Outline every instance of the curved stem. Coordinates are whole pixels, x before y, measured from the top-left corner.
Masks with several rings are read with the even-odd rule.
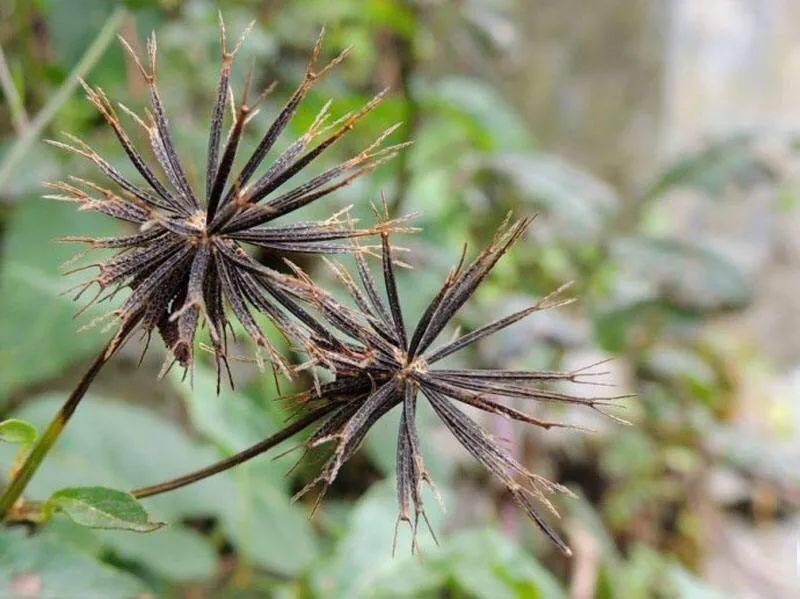
[[[150,486],[132,490],[131,494],[138,499],[149,497],[177,489],[199,481],[243,463],[263,453],[314,423],[337,407],[338,403],[331,403],[309,413],[295,422],[267,438],[237,454],[206,467],[183,476]]]
[[[138,317],[127,321],[123,326],[97,355],[86,372],[68,398],[56,414],[44,432],[38,439],[0,498],[0,521],[4,520],[11,509],[22,494],[42,462],[61,434],[96,376],[102,368],[116,351],[138,322]]]

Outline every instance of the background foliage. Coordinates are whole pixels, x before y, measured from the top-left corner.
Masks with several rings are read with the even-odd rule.
[[[395,214],[417,211],[422,233],[402,240],[416,269],[413,289],[403,275],[410,312],[419,312],[467,242],[472,249],[484,244],[507,211],[540,215],[530,234],[502,263],[460,319],[466,329],[574,280],[578,304],[525,321],[462,359],[480,367],[573,368],[612,356],[610,382],[639,395],[626,409],[631,428],[564,409],[558,416],[597,432],[532,431],[492,419],[486,423],[528,466],[573,488],[581,498],[561,502],[562,523],[577,556],[570,562],[555,554],[497,487],[438,431],[432,415],[423,413],[426,460],[444,497],[447,512],[433,510],[441,546],[422,533],[423,559],[407,555],[408,535],[401,530],[397,557],[390,557],[396,508],[392,487],[395,440],[391,416],[371,434],[358,458],[346,466],[319,514],[309,521],[308,506],[288,499],[314,472],[308,465],[285,475],[293,460],[262,458],[224,475],[146,502],[153,518],[170,524],[151,534],[83,529],[61,515],[39,531],[17,527],[0,530],[0,595],[128,597],[143,593],[160,596],[382,597],[386,596],[575,597],[716,596],[703,574],[711,539],[731,514],[748,525],[786,520],[798,504],[797,476],[770,438],[740,431],[742,385],[770,368],[757,351],[733,340],[717,325],[747,309],[758,290],[752,273],[702,238],[689,239],[673,226],[663,198],[689,189],[698,202],[727,202],[731,193],[768,189],[778,210],[794,210],[782,168],[761,150],[759,134],[727,136],[664,165],[640,191],[622,191],[547,150],[492,75],[452,60],[453,49],[489,60],[503,60],[503,33],[513,26],[507,2],[370,0],[251,1],[221,3],[230,32],[240,32],[250,19],[258,20],[243,53],[254,57],[258,84],[282,83],[258,119],[265,123],[292,90],[322,23],[328,27],[326,54],[353,44],[353,55],[315,90],[291,126],[300,132],[329,96],[340,113],[360,105],[386,84],[395,91],[337,151],[347,157],[391,122],[405,122],[398,135],[416,142],[401,158],[338,194],[334,201],[369,219],[368,203],[384,190]],[[141,40],[153,28],[159,33],[161,84],[182,152],[201,164],[218,65],[217,5],[203,0],[129,0],[123,12],[106,0],[4,0],[0,7],[0,37],[10,80],[21,94],[21,108],[6,98],[0,108],[0,228],[0,411],[43,426],[104,336],[99,330],[75,331],[101,312],[90,311],[76,322],[59,268],[75,248],[51,243],[54,236],[110,232],[111,222],[40,198],[40,180],[89,172],[86,165],[40,143],[38,125],[48,137],[63,129],[78,134],[123,166],[124,157],[91,105],[67,88],[92,41],[101,43],[110,17],[126,37]],[[215,396],[212,372],[200,365],[191,387],[176,376],[154,383],[161,356],[151,355],[137,371],[135,346],[113,361],[29,489],[41,498],[61,487],[100,484],[123,489],[155,482],[236,452],[280,427],[285,415],[274,384],[246,362],[236,366],[241,388]],[[111,97],[141,106],[146,90],[113,42],[84,68]],[[712,481],[726,476],[739,482],[736,493],[717,493]],[[0,462],[6,468],[14,452],[3,444]],[[308,264],[318,278],[331,277],[316,261]],[[775,142],[793,151],[791,135]]]

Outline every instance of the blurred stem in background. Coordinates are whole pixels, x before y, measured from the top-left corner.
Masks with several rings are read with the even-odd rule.
[[[385,30],[379,40],[385,48],[388,61],[394,62],[394,68],[385,68],[380,70],[384,78],[394,79],[383,83],[401,94],[403,98],[403,124],[402,135],[403,141],[413,141],[420,121],[420,106],[414,91],[414,77],[417,66],[416,33],[418,29],[419,9],[415,2],[405,2],[403,5],[411,17],[414,27],[408,32]],[[398,154],[397,161],[396,187],[390,208],[390,214],[397,216],[401,213],[412,179],[410,159],[412,148]]]
[[[20,96],[15,87],[12,76],[8,67],[2,47],[0,47],[0,86],[7,101],[11,116],[12,124],[18,136],[22,137],[29,124],[29,120]]]
[[[111,14],[93,42],[57,90],[37,115],[26,125],[24,107],[11,79],[4,57],[0,56],[0,84],[7,99],[18,136],[15,142],[0,164],[0,188],[4,187],[16,168],[25,157],[44,129],[71,95],[79,84],[79,80],[87,74],[102,56],[122,23],[127,12],[122,8],[117,8]]]

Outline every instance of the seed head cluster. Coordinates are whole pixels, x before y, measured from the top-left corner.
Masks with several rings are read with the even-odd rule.
[[[114,106],[101,89],[84,85],[87,97],[109,124],[140,180],[134,181],[80,139],[51,143],[89,159],[111,181],[114,190],[77,177],[50,184],[53,199],[77,202],[82,210],[96,211],[135,225],[132,234],[106,238],[66,238],[115,251],[110,258],[92,265],[99,274],[79,286],[76,299],[93,285],[99,289],[89,305],[130,290],[113,315],[120,326],[110,352],[138,327],[149,341],[155,330],[169,348],[165,369],[177,362],[188,368],[193,364],[198,327],[206,325],[218,371],[228,367],[228,338],[231,312],[271,365],[289,375],[304,368],[314,373],[314,388],[294,396],[303,409],[310,407],[325,418],[306,443],[307,452],[326,445],[331,452],[321,471],[298,495],[321,484],[320,500],[375,423],[395,407],[401,407],[396,456],[398,520],[410,524],[415,536],[420,518],[427,523],[422,494],[423,482],[434,487],[423,459],[417,425],[417,402],[422,397],[461,446],[501,482],[532,520],[566,554],[570,550],[537,510],[539,503],[556,513],[548,495],[569,490],[530,471],[461,408],[472,408],[547,429],[566,425],[536,417],[507,404],[513,400],[578,404],[603,413],[618,397],[582,397],[542,387],[553,382],[591,383],[597,373],[586,368],[568,372],[443,367],[440,361],[538,311],[566,305],[561,288],[532,305],[436,346],[437,339],[507,251],[525,232],[531,220],[505,221],[489,245],[467,266],[463,255],[414,327],[406,328],[397,285],[390,233],[411,231],[403,219],[378,218],[375,226],[358,229],[343,210],[322,221],[283,222],[282,218],[339,189],[394,156],[405,144],[381,147],[393,126],[357,155],[293,187],[286,184],[333,145],[382,100],[383,92],[357,111],[330,122],[328,102],[305,131],[263,169],[262,165],[313,85],[345,57],[347,50],[317,69],[322,36],[315,45],[305,76],[241,167],[233,169],[242,137],[272,85],[251,103],[249,77],[238,103],[231,90],[231,68],[244,36],[229,52],[224,27],[221,23],[222,64],[211,118],[203,193],[192,185],[176,150],[157,81],[156,40],[152,35],[147,44],[147,67],[123,40],[149,91],[150,107],[141,116],[120,104],[148,141],[150,161],[138,150]],[[328,261],[353,301],[347,306],[293,265],[286,274],[265,266],[244,249],[249,245],[281,258],[294,253],[354,256],[356,277],[338,263]],[[291,366],[261,329],[256,316],[265,315],[310,358],[305,364]],[[376,249],[358,243],[359,237],[379,236],[384,292],[380,291],[364,256]],[[315,374],[320,367],[333,374],[333,380],[321,384]]]

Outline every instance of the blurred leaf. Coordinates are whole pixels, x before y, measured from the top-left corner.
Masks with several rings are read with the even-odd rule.
[[[2,530],[0,534],[0,597],[80,597],[84,599],[105,599],[115,597],[135,597],[144,592],[142,584],[129,574],[98,562],[65,544],[42,535],[27,536],[23,530]]]
[[[205,579],[215,575],[217,568],[217,556],[206,537],[192,529],[173,523],[147,534],[134,534],[124,531],[90,529],[76,524],[67,518],[49,520],[45,530],[47,535],[60,543],[80,549],[84,553],[100,558],[113,554],[115,562],[121,561],[144,569],[166,580],[180,582]]]
[[[421,451],[425,465],[438,488],[443,489],[447,488],[457,463],[448,455],[443,455],[438,441],[432,433],[440,423],[426,402],[420,402],[417,417],[417,426],[420,439]],[[364,442],[363,448],[368,454],[373,463],[388,477],[394,476],[396,467],[397,437],[399,426],[400,410],[393,409],[372,426]]]
[[[529,598],[554,599],[567,596],[558,581],[537,561],[509,539],[494,529],[466,531],[458,534],[448,540],[444,549],[443,565],[449,569],[451,577],[459,588],[474,596],[500,598]]]
[[[652,373],[665,379],[672,378],[684,379],[710,386],[716,383],[716,376],[712,366],[695,348],[662,344],[651,349],[645,357],[646,364]]]
[[[105,0],[70,0],[70,2],[50,2],[46,4],[54,49],[62,64],[66,69],[78,61],[83,53],[114,8],[114,3],[110,3]]]
[[[390,476],[395,472],[396,452],[397,434],[399,423],[399,414],[398,410],[392,410],[375,423],[371,428],[363,444],[363,448],[369,456],[371,461],[380,469],[384,476]],[[424,438],[423,432],[420,438]]]
[[[64,279],[59,274],[60,265],[75,254],[76,247],[53,243],[53,238],[62,235],[109,235],[115,232],[108,219],[100,215],[76,211],[74,206],[48,201],[30,199],[15,207],[5,233],[0,270],[0,402],[20,387],[57,375],[68,365],[80,360],[101,346],[105,337],[97,328],[77,335],[79,326],[73,318],[78,306],[69,295],[60,295],[68,288],[77,283],[78,279]],[[87,310],[85,318],[90,319],[108,307]]]
[[[647,369],[649,377],[657,378],[670,384],[673,388],[686,389],[689,397],[695,398],[711,406],[717,405],[721,397],[725,395],[725,384],[718,377],[711,360],[695,347],[685,347],[675,344],[659,343],[648,349],[647,353],[643,357],[643,366]]]
[[[593,323],[596,340],[600,347],[608,352],[619,353],[624,350],[629,341],[631,330],[635,328],[643,310],[649,306],[649,302],[634,302],[629,304],[598,311],[593,314]]]
[[[182,373],[178,372],[172,377],[177,391],[184,397],[194,427],[209,438],[225,453],[234,453],[267,437],[283,424],[278,417],[277,411],[273,413],[263,410],[246,394],[228,388],[224,379],[219,395],[216,389],[216,373],[199,362],[195,369],[193,382],[191,386],[181,381]],[[274,405],[275,398],[269,398]]]
[[[80,487],[59,490],[47,500],[46,509],[58,509],[63,512],[76,523],[90,528],[115,529],[139,532],[150,532],[161,527],[164,523],[152,522],[143,506],[129,493],[104,487]]]
[[[675,596],[681,599],[721,599],[727,595],[709,586],[704,582],[689,572],[682,566],[675,564],[668,570],[668,574],[671,586],[675,593]]]
[[[586,236],[596,237],[603,232],[603,228],[619,207],[620,199],[612,188],[592,175],[569,164],[556,156],[538,153],[503,153],[491,158],[487,163],[487,168],[493,173],[509,180],[520,198],[545,211],[548,215],[548,226],[552,226],[557,235],[574,243],[576,237],[582,239]]]
[[[735,135],[714,142],[694,152],[690,152],[681,156],[667,168],[646,194],[647,198],[654,198],[677,186],[696,188],[713,197],[719,196],[727,185],[733,184],[744,187],[758,181],[775,179],[776,175],[766,160],[758,155],[754,145],[756,135],[749,133]]]
[[[223,528],[245,558],[271,571],[286,575],[296,575],[313,563],[317,557],[316,541],[311,525],[306,513],[299,505],[293,504],[287,494],[273,487],[269,480],[257,479],[247,469],[240,468],[235,472],[240,491],[235,506],[221,514]]]
[[[648,299],[663,299],[683,309],[705,312],[742,307],[748,303],[752,292],[749,280],[738,267],[721,255],[711,250],[676,239],[639,236],[617,238],[612,244],[611,252],[620,267],[623,280],[636,281],[641,297]]]
[[[315,536],[304,511],[300,506],[292,504],[286,488],[285,463],[273,461],[271,457],[281,452],[279,446],[268,454],[236,468],[233,474],[238,492],[235,502],[222,515],[222,525],[227,534],[246,558],[270,570],[296,576],[314,559],[316,553]],[[193,390],[180,383],[178,387],[183,393],[193,425],[217,445],[223,454],[232,455],[274,433],[285,424],[278,416],[277,406],[272,397],[267,398],[266,405],[276,405],[275,411],[265,410],[246,394],[224,389],[219,396],[216,392],[216,374],[198,364],[195,373]]]
[[[609,306],[596,311],[592,317],[597,341],[604,350],[613,353],[619,353],[631,348],[647,347],[661,340],[665,342],[674,342],[695,336],[705,321],[705,314],[694,310],[687,310],[669,301],[653,298],[655,294],[650,288],[650,282],[641,281],[633,286],[632,298],[626,297],[632,290],[625,288],[628,284],[621,275],[615,291],[617,296]]]
[[[778,212],[783,212],[787,213],[796,210],[800,204],[800,193],[793,187],[789,187],[788,185],[778,189],[774,198],[773,199],[773,204]]]
[[[364,28],[368,31],[383,26],[389,27],[395,32],[409,38],[413,38],[417,31],[418,24],[414,9],[410,3],[393,1],[381,1],[377,2],[350,3],[352,16],[365,19]],[[338,3],[344,5],[348,3]]]
[[[481,0],[468,0],[464,5],[464,17],[474,29],[476,33],[487,40],[489,44],[499,50],[510,50],[518,39],[518,31],[512,16],[508,10],[510,3],[496,2]]]
[[[104,532],[99,536],[99,540],[121,558],[138,563],[167,580],[176,581],[189,581],[206,579],[215,575],[217,568],[217,556],[206,538],[193,530],[174,525],[170,525],[146,535],[128,534],[124,532]]]
[[[247,394],[229,389],[223,380],[223,388],[218,396],[216,389],[216,373],[201,364],[196,364],[193,386],[180,382],[181,374],[176,372],[173,378],[176,389],[183,395],[193,426],[209,440],[215,444],[224,455],[232,455],[260,441],[274,433],[286,424],[279,414],[279,408],[274,396],[266,399],[266,405],[275,407],[271,410],[266,410],[257,404],[255,400]],[[284,463],[272,461],[270,456],[279,454],[281,450],[279,446],[258,462],[260,475],[269,477],[269,483],[285,489],[287,481],[284,475],[287,468]]]
[[[26,446],[35,440],[38,434],[36,427],[26,421],[12,418],[0,422],[0,441]]]
[[[618,479],[628,477],[646,477],[656,473],[661,462],[658,444],[643,431],[633,428],[620,430],[616,435],[614,443],[600,455],[600,470],[611,479]]]
[[[16,200],[25,202],[25,197],[36,197],[42,192],[41,181],[57,179],[62,173],[62,167],[60,163],[61,157],[54,147],[39,142],[33,151],[28,151],[24,157],[25,168],[16,168],[5,184],[2,195],[4,199],[12,203]]]
[[[421,90],[421,95],[433,113],[449,117],[449,126],[459,124],[469,133],[472,140],[480,148],[486,150],[521,150],[530,147],[530,138],[526,131],[526,125],[496,89],[484,82],[463,77],[448,77],[437,82],[431,89]]]
[[[179,475],[206,465],[218,458],[216,453],[189,440],[180,430],[147,409],[115,401],[100,401],[100,397],[89,395],[84,400],[77,413],[31,482],[27,492],[33,497],[46,497],[62,487],[102,485],[114,488],[129,489]],[[145,500],[148,509],[162,519],[176,519],[181,517],[216,514],[229,508],[236,496],[229,477],[221,475],[180,490]],[[39,425],[47,423],[64,399],[60,395],[46,395],[27,403],[17,412],[20,417]],[[8,463],[11,458],[9,450],[0,444],[0,463]]]
[[[397,542],[398,556],[392,559],[394,525],[397,515],[396,496],[392,481],[385,481],[373,485],[356,503],[350,515],[345,536],[339,541],[334,552],[314,569],[311,584],[318,596],[356,597],[387,596],[389,590],[396,596],[416,596],[423,588],[431,588],[431,573],[409,554],[410,535],[405,526],[400,528]],[[427,529],[420,528],[419,542],[425,555],[434,546]],[[433,527],[439,528],[440,513],[432,501],[431,515]],[[440,576],[434,572],[433,587],[438,586]],[[381,595],[382,588],[387,594]]]
[[[796,467],[798,456],[798,449],[793,437],[782,443],[763,432],[758,431],[756,426],[743,423],[724,425],[714,421],[702,422],[706,449],[722,463],[732,465],[735,469],[754,474],[767,480],[781,481],[793,488],[800,488],[800,473]]]
[[[671,500],[676,501],[680,496],[683,490],[675,480],[665,477],[645,477],[632,476],[616,482],[607,492],[603,502],[603,512],[607,525],[612,529],[628,527],[639,518],[651,517],[649,510],[654,506],[663,504]]]
[[[117,535],[128,537],[132,536],[146,538],[151,535],[132,535],[125,531],[120,531],[93,529],[82,526],[67,518],[53,518],[48,521],[46,526],[41,529],[42,533],[62,544],[75,548],[85,554],[92,555],[100,559],[105,551],[104,540],[108,538],[113,538]]]
[[[630,549],[626,560],[618,563],[615,569],[609,573],[614,590],[614,596],[623,597],[651,597],[664,584],[663,578],[667,565],[666,560],[656,551],[638,541]]]
[[[441,547],[432,547],[425,551],[425,560],[419,561],[408,555],[396,557],[379,569],[370,585],[369,589],[355,596],[374,597],[394,596],[399,597],[440,596],[444,593],[460,596],[518,599],[538,598],[543,599],[557,599],[567,595],[556,578],[532,556],[494,528],[482,529],[461,531],[444,540]]]

